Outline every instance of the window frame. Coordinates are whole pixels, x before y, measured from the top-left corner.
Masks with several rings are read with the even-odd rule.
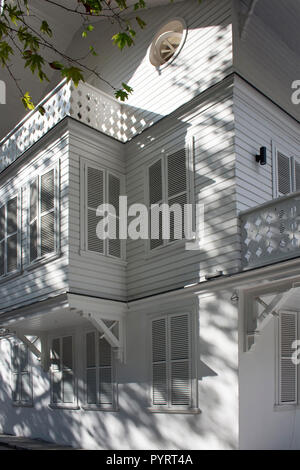
[[[21,272],[22,264],[22,252],[21,254],[22,246],[22,242],[21,238],[22,232],[22,228],[21,224],[22,218],[21,213],[22,209],[21,190],[18,190],[17,192],[9,196],[5,201],[0,207],[0,209],[5,207],[5,234],[4,239],[0,240],[1,244],[4,240],[4,273],[0,276],[0,280],[8,278],[17,274]],[[8,272],[7,269],[7,239],[17,234],[17,267],[15,270]],[[7,221],[8,215],[7,206],[9,202],[17,197],[17,231],[12,233],[8,235],[7,232]]]
[[[12,339],[11,346],[11,393],[12,393],[11,397],[13,405],[19,407],[33,407],[33,386],[32,367],[29,348],[23,343],[15,338]],[[28,401],[22,400],[22,380],[19,380],[25,372],[21,370],[20,347],[25,348],[27,356],[27,367],[28,369],[26,373],[29,375],[30,393],[30,398]],[[17,378],[17,385],[18,389],[17,393],[20,397],[19,400],[14,400],[14,376],[18,377]],[[15,348],[17,348],[17,354],[18,370],[16,373],[14,369],[13,363],[15,359],[14,355],[15,353]]]
[[[149,326],[148,330],[150,333],[148,336],[149,344],[148,353],[149,375],[149,404],[148,411],[151,412],[164,413],[193,414],[202,413],[198,406],[198,369],[196,361],[198,353],[198,343],[195,332],[198,331],[198,326],[197,317],[194,311],[189,310],[182,308],[173,308],[173,310],[149,316]],[[169,326],[171,318],[174,317],[182,316],[187,314],[188,318],[189,348],[189,359],[190,401],[190,405],[175,405],[171,403],[170,395],[171,385],[170,367],[172,361],[170,355],[170,330]],[[168,325],[167,330],[167,360],[166,358],[167,376],[168,402],[166,405],[155,405],[153,402],[153,351],[152,328],[152,323],[157,320],[160,320],[165,319]]]
[[[27,224],[26,237],[27,261],[26,263],[27,267],[33,267],[44,261],[47,261],[60,256],[60,178],[60,161],[59,161],[33,176],[27,184]],[[30,261],[30,243],[31,239],[30,234],[30,228],[32,221],[30,218],[30,210],[31,206],[30,195],[30,186],[37,180],[38,182],[38,205],[37,216],[33,219],[37,219],[37,256],[34,260]],[[53,211],[54,213],[54,251],[43,255],[41,253],[41,218]],[[41,180],[43,176],[53,170],[54,172],[54,208],[48,211],[41,212]]]
[[[194,138],[192,137],[187,144],[173,148],[163,152],[161,156],[153,158],[147,165],[144,172],[145,188],[144,200],[146,201],[146,205],[148,209],[149,218],[148,219],[149,237],[146,241],[146,256],[150,256],[158,252],[164,248],[174,246],[185,245],[188,240],[186,238],[171,240],[162,240],[162,244],[154,248],[151,248],[151,217],[150,194],[150,184],[149,171],[152,166],[159,161],[161,161],[162,175],[162,202],[157,204],[168,204],[170,198],[171,200],[179,195],[186,193],[186,204],[192,204],[195,206],[194,193]],[[174,196],[168,196],[168,157],[173,155],[182,150],[185,152],[186,170],[186,191],[179,193]],[[195,228],[195,207],[193,209],[193,228]],[[184,214],[182,214],[183,218],[184,221]]]
[[[111,346],[111,354],[112,362],[111,360],[112,379],[111,383],[112,387],[112,404],[102,404],[98,401],[99,397],[99,372],[100,368],[99,363],[99,342],[101,333],[97,329],[93,328],[88,328],[84,330],[84,335],[83,342],[84,352],[83,356],[84,360],[83,366],[84,388],[84,393],[83,404],[82,408],[87,411],[91,410],[110,411],[118,411],[118,387],[116,375],[116,359],[114,350]],[[87,334],[95,333],[95,343],[96,347],[95,354],[96,363],[95,367],[96,371],[97,397],[97,403],[93,404],[88,402],[87,395],[87,370],[89,369],[87,366]]]
[[[80,208],[80,222],[81,244],[80,254],[83,254],[90,257],[100,257],[104,260],[108,260],[111,262],[119,264],[124,264],[126,257],[126,240],[120,240],[120,257],[117,257],[109,253],[109,239],[105,239],[103,244],[104,248],[102,253],[94,251],[88,249],[88,169],[89,167],[97,170],[103,172],[103,179],[104,189],[103,194],[104,200],[103,204],[107,204],[109,199],[109,174],[119,179],[120,183],[120,196],[124,195],[125,191],[125,177],[124,175],[104,166],[99,165],[96,163],[87,159],[81,158],[80,169],[80,180],[81,184],[80,197],[81,201]]]
[[[78,402],[78,381],[77,372],[76,349],[76,335],[73,331],[69,332],[65,331],[65,332],[59,331],[61,332],[54,333],[48,336],[48,342],[49,346],[48,350],[49,358],[49,368],[50,390],[50,408],[56,409],[79,409]],[[73,369],[72,367],[73,381],[73,402],[55,402],[53,399],[53,378],[52,351],[52,344],[55,339],[59,339],[60,343],[60,347],[61,357],[60,363],[62,363],[62,344],[63,338],[72,337],[72,361]],[[60,384],[64,383],[61,376]],[[59,369],[62,373],[63,368]]]

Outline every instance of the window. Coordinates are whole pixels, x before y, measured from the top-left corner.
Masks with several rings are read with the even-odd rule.
[[[276,197],[286,195],[296,191],[300,191],[300,160],[294,157],[289,157],[279,151],[276,151],[276,159],[275,163],[276,173],[276,190],[275,195]]]
[[[86,334],[86,401],[87,405],[94,405],[101,408],[114,408],[115,404],[114,368],[114,364],[112,347],[105,338],[101,337],[98,332],[90,332]]]
[[[103,169],[85,163],[84,167],[86,192],[85,197],[85,227],[84,231],[85,239],[85,250],[89,252],[97,253],[119,259],[123,258],[124,254],[123,244],[119,237],[119,198],[121,194],[123,184],[122,177]],[[103,216],[97,216],[96,212],[98,207],[104,204],[108,204],[114,207],[114,212],[110,212],[109,217],[109,222],[110,228],[115,226],[115,230],[110,237],[103,239],[99,238],[97,234],[97,226],[100,221],[103,220]]]
[[[279,317],[279,375],[278,373],[279,381],[279,405],[290,404],[297,404],[297,378],[298,366],[292,362],[292,356],[296,349],[292,347],[294,341],[297,340],[298,334],[297,330],[298,324],[298,315],[296,312],[286,311],[281,311]]]
[[[34,179],[31,183],[29,189],[29,214],[28,218],[29,260],[31,263],[45,256],[58,253],[58,200],[58,168],[52,168],[52,169]]]
[[[186,36],[187,31],[185,23],[182,19],[175,19],[170,21],[163,26],[159,30],[155,36],[150,47],[149,54],[149,58],[150,62],[153,66],[158,67],[170,62],[176,57],[181,49],[184,43]]]
[[[192,378],[190,319],[189,314],[175,314],[153,320],[152,323],[152,405],[155,408],[170,409],[189,409],[193,407]]]
[[[15,272],[20,269],[20,246],[19,235],[20,231],[19,212],[19,197],[17,196],[11,199],[4,205],[0,209],[0,276],[6,275]]]
[[[12,348],[12,399],[15,404],[21,406],[32,405],[32,385],[31,368],[29,362],[29,352],[27,346],[22,343],[14,342]]]
[[[183,239],[185,235],[185,220],[184,207],[188,202],[188,185],[187,160],[185,148],[174,153],[161,158],[151,165],[148,169],[148,178],[149,196],[148,200],[151,218],[150,223],[151,236],[150,245],[150,251],[159,247],[164,246],[179,239]],[[163,204],[167,204],[169,211],[166,218],[163,217],[163,211],[159,208]]]
[[[73,347],[73,336],[63,336],[63,337],[52,338],[50,355],[51,361],[51,389],[52,403],[56,405],[61,405],[65,404],[68,405],[74,404],[75,400],[74,366]]]

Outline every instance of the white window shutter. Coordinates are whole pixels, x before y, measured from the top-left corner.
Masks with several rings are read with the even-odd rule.
[[[149,207],[156,204],[161,204],[163,201],[163,180],[162,163],[161,159],[149,167],[148,179],[149,191]],[[150,243],[150,249],[152,250],[158,247],[163,245],[162,232],[162,218],[160,213],[157,221],[152,218],[153,226],[150,230],[158,233],[158,238],[151,238]]]
[[[292,192],[292,188],[291,167],[291,159],[288,157],[279,152],[277,152],[277,170],[278,194],[281,195],[286,195]]]
[[[110,345],[105,338],[99,338],[99,401],[100,405],[113,405],[113,380],[112,357],[112,349]]]
[[[115,208],[116,218],[116,239],[108,239],[108,254],[117,258],[121,258],[121,241],[119,238],[119,198],[121,194],[121,183],[120,178],[112,174],[108,174],[108,203]],[[114,217],[114,215],[111,216]]]
[[[294,161],[294,170],[295,176],[294,174],[295,187],[295,191],[300,191],[300,163],[296,158]]]
[[[52,170],[48,172],[41,176],[41,254],[42,256],[49,253],[53,253],[55,250],[55,182],[55,173],[53,168]]]
[[[104,252],[104,244],[103,240],[99,239],[96,232],[97,225],[101,219],[96,216],[96,211],[98,207],[104,203],[104,175],[103,171],[89,166],[87,168],[87,250],[103,254]]]
[[[38,184],[38,177],[30,184],[29,193],[30,200],[29,211],[29,254],[30,262],[34,261],[38,256],[38,202],[39,198],[38,193],[39,193]]]
[[[297,312],[280,312],[280,324],[279,333],[280,339],[279,356],[279,390],[280,388],[279,398],[280,404],[293,404],[297,403],[297,365],[292,362],[292,354],[296,351],[292,347],[293,342],[297,339]]]
[[[170,221],[170,241],[178,239],[184,238],[184,207],[187,202],[187,174],[186,153],[184,148],[167,157],[168,190],[168,203],[171,208],[175,204],[181,207],[181,211],[175,212],[171,212]],[[176,220],[174,214],[178,214]]]
[[[152,401],[153,405],[168,405],[168,383],[167,360],[167,320],[165,318],[152,321]]]
[[[86,398],[87,404],[97,404],[97,381],[96,358],[96,353],[95,332],[90,333],[86,334],[86,390]]]
[[[173,316],[170,317],[170,353],[171,375],[171,405],[191,406],[191,388],[190,365],[190,350],[189,327],[189,317],[186,313],[185,315]]]

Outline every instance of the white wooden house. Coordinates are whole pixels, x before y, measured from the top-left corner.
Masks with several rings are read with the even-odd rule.
[[[157,0],[142,15],[148,25],[133,48],[120,52],[110,43],[115,26],[100,22],[92,33],[98,37],[102,52],[89,65],[99,65],[106,79],[114,84],[117,76],[135,89],[127,104],[116,101],[102,82],[90,80],[77,88],[62,81],[41,101],[47,113],[30,112],[0,143],[0,431],[39,438],[83,448],[114,449],[281,449],[300,448],[300,374],[292,359],[292,342],[300,337],[298,317],[300,310],[300,221],[300,106],[292,101],[292,82],[300,80],[299,41],[300,6],[298,0],[204,0],[200,5],[194,0],[183,0],[171,5]],[[128,205],[176,201],[204,205],[204,223],[196,218],[197,250],[186,250],[186,240],[101,240],[96,236],[97,208],[102,202],[117,204],[120,195],[128,196]],[[80,29],[69,47],[69,52],[81,53]],[[164,52],[167,39],[171,45],[170,54]]]

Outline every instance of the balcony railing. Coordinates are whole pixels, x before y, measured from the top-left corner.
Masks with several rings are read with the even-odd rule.
[[[139,132],[146,126],[146,122],[140,117],[137,109],[122,103],[98,89],[85,83],[81,83],[76,89],[71,82],[68,83],[64,80],[48,95],[40,103],[47,112],[42,116],[36,109],[29,113],[0,143],[0,172],[7,167],[36,142],[60,121],[65,117],[69,116],[102,132],[121,141],[126,141]]]
[[[300,256],[300,191],[287,196],[271,201],[260,206],[246,211],[240,215],[241,225],[242,247],[242,265],[244,269],[247,269],[266,265]]]

